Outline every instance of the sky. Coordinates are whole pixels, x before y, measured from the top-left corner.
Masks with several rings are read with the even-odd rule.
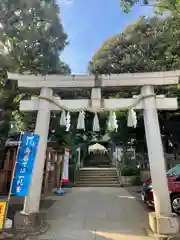
[[[88,63],[92,58],[93,54],[100,48],[104,41],[105,41],[112,36],[117,34],[121,32],[127,25],[132,23],[136,21],[139,16],[148,16],[152,10],[148,7],[137,6],[128,14],[123,13],[120,7],[120,0],[57,0],[60,7],[60,13],[61,21],[64,27],[65,32],[68,34],[68,38],[69,44],[61,55],[61,60],[62,60],[69,65],[73,74],[84,74],[88,72]]]

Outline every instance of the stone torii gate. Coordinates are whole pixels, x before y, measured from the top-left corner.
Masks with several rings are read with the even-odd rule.
[[[9,73],[7,78],[14,80],[18,80],[18,84],[19,88],[26,88],[34,90],[40,89],[40,98],[33,98],[30,100],[22,100],[20,103],[20,111],[38,111],[35,132],[40,135],[39,150],[37,154],[33,172],[32,181],[29,189],[29,193],[25,200],[23,213],[26,215],[31,215],[39,212],[39,205],[40,199],[44,165],[50,119],[50,111],[60,111],[59,106],[64,106],[72,110],[77,108],[82,109],[92,108],[95,112],[99,112],[102,107],[107,110],[112,110],[119,107],[123,108],[128,107],[134,103],[136,97],[123,99],[101,99],[101,90],[106,88],[119,89],[131,87],[136,87],[141,89],[141,96],[143,97],[133,109],[143,109],[144,113],[144,120],[147,145],[152,181],[154,195],[155,209],[155,213],[150,213],[149,218],[150,227],[154,232],[162,234],[173,234],[179,232],[179,226],[178,219],[172,215],[168,188],[166,174],[165,162],[159,126],[157,110],[174,110],[178,108],[177,98],[166,98],[163,96],[155,96],[154,87],[161,87],[171,85],[177,85],[179,81],[180,71],[174,71],[172,72],[164,72],[129,74],[124,74],[105,76],[103,75],[95,79],[95,76],[53,76],[55,75],[42,76],[22,75]],[[54,97],[52,92],[60,89],[65,91],[71,88],[73,90],[81,88],[86,89],[91,89],[91,99],[82,99],[62,100],[58,97]]]

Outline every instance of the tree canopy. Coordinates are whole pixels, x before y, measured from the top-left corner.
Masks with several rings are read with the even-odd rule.
[[[70,74],[70,69],[68,65],[61,61],[60,56],[65,47],[68,43],[66,34],[61,23],[60,14],[60,9],[54,0],[33,0],[29,1],[19,0],[15,1],[11,0],[1,0],[0,3],[0,81],[0,105],[1,109],[0,118],[0,137],[6,140],[11,125],[13,124],[12,130],[22,130],[33,129],[35,121],[34,114],[24,114],[19,112],[18,105],[21,98],[28,95],[30,93],[20,91],[14,84],[13,86],[7,81],[7,71],[22,73],[47,75],[48,74]]]
[[[128,26],[124,29],[122,33],[112,37],[103,43],[101,47],[94,55],[89,64],[89,71],[93,74],[111,74],[143,72],[161,71],[165,71],[179,69],[180,63],[179,46],[180,48],[180,16],[176,15],[165,18],[158,18],[157,16],[150,18],[140,17],[135,23]],[[112,138],[116,141],[123,141],[126,145],[130,138],[136,139],[138,149],[147,149],[143,145],[145,141],[145,136],[142,116],[138,115],[138,127],[133,131],[127,129],[126,122],[127,120],[125,115],[117,113],[119,122],[120,124],[118,133],[112,134]],[[180,142],[177,129],[179,129],[179,120],[177,112],[173,113],[163,112],[165,113],[159,113],[159,118],[161,127],[161,131],[164,136],[163,140],[167,146],[169,141],[173,143],[173,147],[178,146]],[[179,97],[179,87],[168,92],[169,96],[175,96]],[[121,93],[123,96],[129,94],[126,92]]]
[[[165,19],[157,17],[149,18],[142,17],[137,20],[135,24],[128,25],[123,32],[117,35],[112,37],[103,43],[101,47],[94,55],[92,59],[89,64],[89,69],[90,73],[97,74],[123,73],[132,72],[161,71],[166,70],[179,69],[180,57],[178,49],[180,45],[180,24],[179,26],[180,17],[176,16],[172,16]]]
[[[121,0],[120,3],[120,5],[124,11],[128,13],[134,5],[138,4],[142,6],[142,5],[149,6],[153,6],[155,9],[157,13],[163,14],[163,13],[168,11],[178,13],[176,14],[180,14],[180,1],[178,0],[155,0],[157,1],[149,0]]]
[[[0,3],[0,29],[1,57],[5,57],[4,66],[12,70],[20,72],[29,72],[37,74],[62,73],[70,73],[69,67],[60,61],[59,56],[61,52],[67,44],[67,36],[64,32],[59,16],[59,8],[54,0],[38,0],[28,1],[18,0],[15,2],[12,0],[2,0]]]

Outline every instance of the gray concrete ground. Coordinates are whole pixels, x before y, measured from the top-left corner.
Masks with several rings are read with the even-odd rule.
[[[53,199],[57,201],[47,210],[47,215],[48,221],[51,227],[46,233],[35,239],[42,240],[96,240],[110,239],[117,240],[148,240],[150,239],[146,234],[145,230],[148,226],[148,214],[144,207],[124,188],[74,188],[69,190],[70,191],[63,196],[55,196]]]
[[[7,217],[11,219],[12,221],[14,217],[14,215],[15,213],[21,211],[22,211],[24,202],[24,197],[16,197],[12,196],[9,203]],[[42,211],[46,211],[49,208],[54,204],[56,200],[54,199],[53,198],[54,194],[52,195],[52,194],[47,197],[48,196],[42,196],[42,198],[40,202],[40,208]],[[7,199],[7,197],[0,197],[0,199]],[[50,197],[52,196],[52,198]]]

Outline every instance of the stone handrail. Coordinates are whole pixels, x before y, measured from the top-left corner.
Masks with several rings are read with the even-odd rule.
[[[74,173],[74,185],[76,182],[76,177],[80,169],[80,163],[79,165],[78,161],[77,159],[75,168]]]
[[[120,171],[121,167],[121,162],[120,161],[116,159],[116,169],[119,182],[121,186],[123,185],[121,179],[121,175]]]
[[[164,155],[166,162],[167,169],[169,169],[173,167],[178,164],[180,164],[180,158],[176,159],[175,158],[174,154],[172,154],[164,153]],[[148,155],[147,153],[143,154],[138,153],[136,156],[137,157],[139,157],[139,162],[141,166],[139,166],[143,169],[148,169],[149,167],[148,168],[149,164]]]

